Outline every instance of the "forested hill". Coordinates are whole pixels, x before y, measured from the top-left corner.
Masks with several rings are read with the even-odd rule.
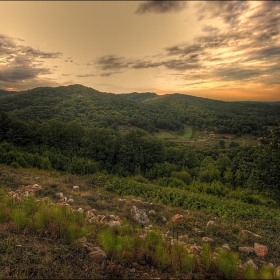
[[[234,102],[228,102],[220,101],[180,94],[172,94],[160,96],[154,93],[143,93],[117,94],[100,92],[91,88],[80,85],[71,85],[69,86],[52,88],[50,87],[41,87],[26,91],[9,93],[2,90],[0,92],[0,112],[5,112],[11,117],[23,120],[45,120],[55,119],[64,122],[77,121],[82,125],[88,127],[108,127],[116,129],[118,125],[132,125],[143,129],[149,132],[153,132],[159,129],[178,131],[182,130],[184,125],[189,125],[198,130],[212,130],[219,133],[251,133],[255,135],[263,136],[267,131],[268,126],[276,126],[280,125],[280,105],[270,105],[262,103],[253,104]]]

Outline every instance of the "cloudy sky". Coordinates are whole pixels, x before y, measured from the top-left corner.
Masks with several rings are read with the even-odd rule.
[[[91,87],[100,91],[117,93],[140,92],[155,92],[159,94],[174,93],[184,93],[213,99],[228,100],[280,100],[280,1],[114,1],[29,1],[0,1],[0,88],[8,90],[23,90],[41,86],[54,86],[74,84],[80,84]]]

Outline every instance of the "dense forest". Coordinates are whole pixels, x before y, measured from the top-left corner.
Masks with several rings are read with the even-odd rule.
[[[45,121],[53,119],[66,123],[75,120],[86,127],[95,127],[116,129],[118,125],[132,125],[145,130],[150,133],[160,129],[178,131],[182,130],[184,125],[191,125],[194,129],[201,130],[212,130],[217,133],[231,133],[235,134],[250,133],[257,136],[263,136],[267,134],[269,126],[277,126],[280,122],[280,118],[279,105],[260,103],[255,104],[234,102],[226,102],[202,98],[180,94],[172,94],[160,96],[153,93],[140,93],[123,94],[103,93],[93,89],[79,85],[72,85],[72,86],[52,88],[48,87],[34,89],[17,93],[0,92],[0,112],[6,112],[12,117],[23,120],[38,120]]]
[[[260,103],[253,104],[217,101],[179,94],[160,96],[153,93],[140,94],[136,93],[118,95],[110,93],[103,93],[78,85],[54,88],[38,88],[24,92],[14,93],[0,92],[0,163],[10,165],[16,168],[38,168],[71,173],[81,175],[103,172],[122,178],[131,177],[149,187],[156,185],[180,191],[189,189],[193,192],[210,194],[215,196],[232,198],[255,204],[261,204],[273,207],[280,203],[280,129],[280,106]],[[227,149],[222,145],[213,148],[207,147],[200,149],[169,141],[155,138],[151,133],[159,129],[178,131],[183,130],[184,125],[190,125],[197,130],[212,130],[218,133],[226,133],[239,134],[248,133],[255,136],[263,136],[259,146],[242,147],[233,143]],[[118,125],[132,125],[141,129],[122,133],[118,132]],[[168,201],[178,206],[183,206],[183,200],[174,202],[171,194]],[[109,187],[118,190],[118,183]]]

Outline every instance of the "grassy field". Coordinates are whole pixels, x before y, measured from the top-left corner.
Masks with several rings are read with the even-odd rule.
[[[210,138],[210,136],[202,131],[196,131],[190,126],[185,125],[183,133],[181,134],[173,131],[161,130],[152,134],[152,135],[158,139],[175,141],[189,146],[193,146],[198,148],[211,147],[220,147],[220,140],[223,140],[225,143],[225,147],[229,147],[230,143],[234,142],[238,144],[243,147],[248,146],[256,146],[260,143],[256,139],[256,137],[251,135],[247,134],[237,137],[234,135],[230,135],[233,139],[227,139],[224,137],[229,135],[217,134],[216,133],[215,138]],[[117,130],[121,133],[127,133],[133,130],[138,130],[145,131],[134,126],[119,125]]]

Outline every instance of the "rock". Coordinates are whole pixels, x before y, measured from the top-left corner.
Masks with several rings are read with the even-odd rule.
[[[60,199],[64,197],[63,193],[61,192],[57,193],[56,192],[55,197],[58,199]]]
[[[202,247],[195,244],[191,246],[190,245],[190,249],[193,253],[197,254],[200,254],[202,251]]]
[[[256,238],[261,238],[261,236],[253,233],[250,231],[246,230],[242,230],[240,234],[242,236],[244,236]]]
[[[162,216],[161,219],[164,224],[167,220],[166,217]]]
[[[267,246],[262,245],[257,243],[254,243],[254,251],[256,255],[260,257],[264,257],[267,254],[268,250]]]
[[[107,215],[107,218],[113,221],[117,220],[116,219],[116,216],[114,215]]]
[[[187,235],[181,235],[183,236],[179,236],[178,239],[179,241],[183,242],[188,243],[189,239],[189,236]]]
[[[71,198],[67,200],[68,205],[69,204],[73,204],[74,203],[74,199]]]
[[[86,237],[82,237],[78,239],[73,243],[80,245],[85,245],[87,242],[87,238]]]
[[[121,226],[121,223],[118,221],[110,221],[106,224],[110,227]]]
[[[156,214],[155,210],[150,210],[148,213],[151,215],[156,215]]]
[[[274,268],[274,264],[272,263],[268,263],[268,267]]]
[[[136,271],[135,268],[131,268],[130,271],[130,272],[134,273]]]
[[[79,186],[74,186],[72,187],[73,191],[79,191]]]
[[[171,219],[174,225],[179,225],[184,223],[184,219],[182,215],[178,214],[177,214],[175,215],[171,218]]]
[[[254,248],[250,247],[240,247],[239,246],[238,251],[247,253],[250,254],[248,253],[253,253],[254,252]]]
[[[32,192],[36,192],[42,189],[42,187],[40,185],[36,184],[28,186],[26,188],[27,191]]]
[[[276,277],[280,277],[280,266],[279,266],[277,267],[276,267],[275,271],[275,275]]]
[[[244,264],[245,267],[250,266],[255,270],[258,270],[258,268],[255,263],[254,263],[252,259],[251,259]]]
[[[85,214],[88,219],[94,217],[95,217],[95,213],[98,211],[96,209],[92,209],[87,211],[86,212]]]
[[[76,211],[82,213],[85,211],[81,208],[80,208]]]
[[[101,250],[91,251],[88,255],[94,262],[101,263],[105,260],[107,256],[105,252],[104,251],[100,249]]]
[[[203,237],[202,240],[202,242],[211,243],[213,243],[215,241],[211,238],[207,237]]]
[[[93,224],[97,222],[97,218],[93,216],[94,217],[89,218],[88,221],[89,224]]]
[[[133,219],[139,223],[144,224],[149,222],[149,219],[145,212],[145,211],[138,209],[134,204],[131,209],[131,215],[132,219]]]
[[[194,232],[197,234],[199,234],[203,233],[203,231],[197,228],[194,228]]]
[[[208,222],[206,226],[207,229],[209,226],[214,226],[215,224],[215,222],[211,220],[209,221]]]
[[[142,206],[143,204],[144,203],[140,200],[136,199],[132,199],[132,203],[133,203],[138,207]]]
[[[231,251],[230,246],[229,248],[229,244],[224,244],[223,243],[222,248],[227,250],[230,251]]]

